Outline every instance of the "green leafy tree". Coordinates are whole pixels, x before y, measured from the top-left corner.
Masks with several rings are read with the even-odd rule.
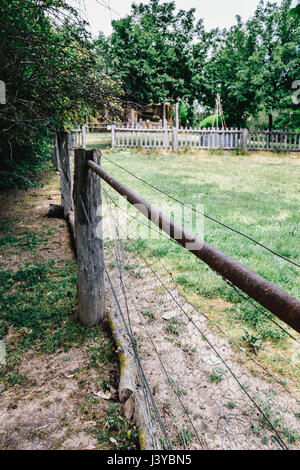
[[[106,48],[110,72],[123,81],[126,99],[138,103],[163,103],[167,101],[174,102],[182,97],[192,102],[194,93],[193,88],[193,80],[194,74],[193,65],[192,42],[197,32],[197,26],[195,26],[194,9],[187,11],[181,10],[176,14],[175,2],[163,3],[158,0],[150,0],[149,4],[133,4],[130,15],[117,21],[113,21],[113,32],[106,47],[101,37],[99,43],[102,53]]]
[[[269,119],[269,129],[273,128],[273,115],[275,110],[279,110],[283,119],[287,114],[292,116],[294,111],[292,100],[292,84],[297,78],[300,63],[297,48],[300,39],[299,35],[300,31],[298,20],[290,15],[291,0],[284,0],[281,6],[268,3],[265,5],[261,2],[255,13],[254,17],[247,24],[248,30],[248,34],[255,38],[255,50],[249,58],[249,68],[252,72],[251,79],[249,85],[255,92],[255,102],[257,109],[267,112]]]
[[[300,5],[298,2],[298,5],[296,7],[292,8],[290,12],[291,16],[300,18]]]
[[[214,30],[211,40],[211,47],[204,68],[205,73],[206,103],[211,111],[214,107],[214,100],[217,93],[221,94],[224,112],[228,117],[228,125],[246,126],[247,117],[256,116],[260,111],[268,114],[268,127],[272,129],[274,112],[278,110],[280,117],[277,121],[277,126],[299,127],[299,114],[297,106],[292,103],[292,86],[297,77],[299,66],[299,53],[297,47],[299,43],[299,20],[290,14],[291,0],[284,0],[280,6],[276,4],[260,2],[253,17],[245,23],[237,16],[237,24],[227,31]]]
[[[61,0],[2,0],[0,6],[0,79],[6,83],[7,103],[0,106],[0,160],[2,175],[15,174],[21,175],[20,182],[23,175],[40,163],[38,156],[49,156],[49,137],[54,131],[72,123],[83,121],[86,114],[99,110],[104,113],[118,107],[116,96],[118,86],[106,74],[101,72],[101,65],[86,29],[86,24],[79,17],[77,11]]]
[[[253,45],[251,39],[247,35],[246,28],[240,17],[237,17],[237,24],[228,31],[215,30],[211,38],[211,50],[208,56],[205,68],[206,103],[212,111],[215,105],[216,94],[220,93],[222,101],[224,112],[228,117],[227,124],[240,126],[245,124],[248,115],[255,111],[254,95],[255,91],[249,87],[249,83],[251,72],[247,64],[248,58],[251,54],[253,50]]]

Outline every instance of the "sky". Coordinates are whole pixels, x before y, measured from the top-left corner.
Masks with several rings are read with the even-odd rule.
[[[229,27],[235,23],[235,16],[239,15],[245,20],[249,18],[254,12],[260,0],[174,0],[178,9],[185,9],[196,8],[196,19],[203,18],[205,27],[208,30],[216,27],[225,28]],[[86,16],[91,26],[91,31],[93,36],[97,36],[99,31],[103,31],[105,35],[110,35],[112,31],[111,24],[111,19],[118,19],[125,16],[130,13],[130,7],[134,0],[85,0],[86,10]],[[148,3],[148,0],[136,0],[135,3]],[[282,0],[271,0],[275,3],[280,4]],[[74,3],[76,0],[70,0],[70,3]],[[110,4],[111,10],[108,7]]]

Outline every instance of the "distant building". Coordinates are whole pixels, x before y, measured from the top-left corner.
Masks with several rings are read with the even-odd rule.
[[[171,125],[173,124],[174,114],[174,106],[168,102],[164,104],[149,104],[142,107],[134,108],[132,106],[128,106],[125,111],[124,116],[125,121],[130,123],[134,122],[135,124],[139,122],[151,122],[152,124],[157,123],[163,123],[165,119],[168,124]]]

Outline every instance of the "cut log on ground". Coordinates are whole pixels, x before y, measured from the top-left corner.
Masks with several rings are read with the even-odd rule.
[[[62,205],[50,204],[48,215],[49,218],[53,218],[64,219],[64,209]]]

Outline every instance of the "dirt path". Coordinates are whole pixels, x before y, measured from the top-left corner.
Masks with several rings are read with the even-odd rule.
[[[6,365],[0,366],[0,449],[135,449],[135,431],[123,416],[121,406],[114,400],[118,379],[118,364],[110,334],[104,329],[82,327],[76,320],[76,270],[65,221],[47,218],[49,203],[60,204],[59,177],[53,170],[42,175],[41,182],[44,186],[25,191],[10,191],[0,194],[0,340],[4,340],[6,351]],[[112,392],[112,399],[108,401],[102,397]]]

